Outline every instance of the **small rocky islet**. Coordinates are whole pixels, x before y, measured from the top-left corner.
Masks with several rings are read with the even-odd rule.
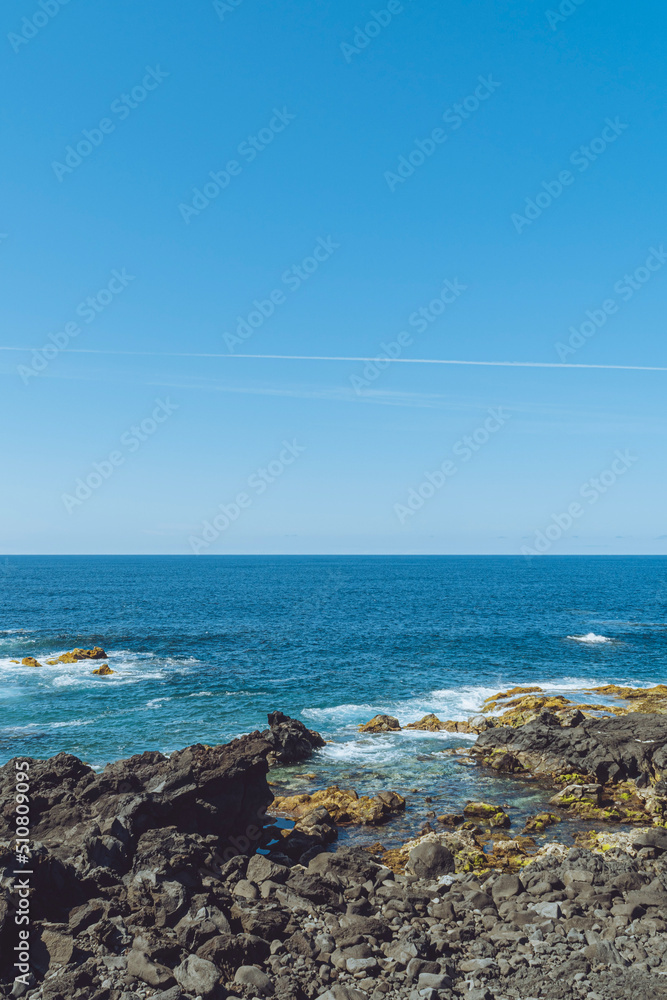
[[[0,995],[45,1000],[254,1000],[265,996],[286,1000],[580,1000],[667,998],[667,685],[647,689],[605,687],[592,693],[619,701],[619,705],[579,704],[532,689],[516,688],[489,699],[480,714],[461,724],[428,717],[409,727],[467,732],[478,737],[467,752],[474,765],[493,775],[539,783],[549,794],[548,806],[514,835],[507,812],[492,803],[466,802],[459,813],[434,818],[425,831],[401,847],[387,850],[376,839],[383,826],[411,805],[401,794],[385,788],[367,797],[336,786],[275,798],[268,781],[269,771],[306,761],[324,745],[323,737],[277,711],[269,716],[269,727],[219,746],[196,745],[168,756],[153,751],[107,765],[100,773],[65,752],[45,761],[27,759],[32,789],[31,972],[28,986],[14,981],[13,802],[16,760],[1,767]],[[336,846],[339,828],[351,823],[370,828],[367,846]],[[368,736],[400,731],[399,721],[382,715],[363,727]],[[572,824],[577,833],[574,847],[563,843],[561,831]]]

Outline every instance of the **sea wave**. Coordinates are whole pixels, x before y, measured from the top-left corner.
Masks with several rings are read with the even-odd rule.
[[[588,633],[580,636],[567,635],[567,639],[588,644],[600,644],[609,643],[614,641],[612,638],[591,632]]]
[[[162,703],[172,700],[170,696],[162,696],[149,700],[146,704],[146,708],[150,709],[159,708],[161,707]]]

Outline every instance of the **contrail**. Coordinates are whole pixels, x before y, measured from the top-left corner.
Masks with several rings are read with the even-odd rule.
[[[371,362],[471,366],[529,367],[536,368],[564,368],[631,371],[667,371],[667,367],[655,366],[596,364],[528,361],[491,361],[448,359],[404,358],[344,356],[318,356],[296,355],[216,353],[129,351],[115,351],[65,348],[58,352],[97,355],[190,358],[211,358],[271,360],[348,362],[356,363]],[[21,352],[42,349],[27,347],[0,347],[0,350]]]

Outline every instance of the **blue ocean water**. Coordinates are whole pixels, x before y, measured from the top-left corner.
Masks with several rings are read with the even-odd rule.
[[[408,826],[430,810],[451,811],[468,797],[495,797],[524,812],[535,792],[482,775],[454,751],[470,745],[469,739],[454,735],[407,732],[372,737],[359,734],[356,727],[381,710],[409,723],[432,711],[442,718],[466,719],[487,696],[516,684],[534,684],[565,694],[608,682],[646,685],[667,680],[667,557],[411,557],[62,557],[7,557],[0,564],[0,761],[19,755],[46,757],[65,749],[95,766],[151,748],[168,752],[196,742],[217,743],[266,725],[266,713],[278,708],[304,721],[331,742],[308,765],[275,775],[281,789],[342,784],[367,792],[392,787],[409,795]],[[113,676],[94,677],[91,662],[29,668],[9,661],[31,655],[43,662],[73,647],[104,646]]]

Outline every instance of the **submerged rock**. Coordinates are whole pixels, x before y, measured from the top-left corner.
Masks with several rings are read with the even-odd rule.
[[[398,719],[384,714],[378,714],[368,722],[359,726],[357,731],[368,733],[378,733],[385,732],[400,731],[401,727]]]
[[[553,813],[547,812],[541,812],[534,816],[527,819],[523,832],[524,834],[537,833],[541,833],[550,826],[555,824],[561,822],[561,817]]]
[[[496,805],[480,802],[468,802],[464,807],[464,811],[465,818],[475,820],[485,826],[495,828],[508,828],[511,824],[510,816],[500,807]]]

